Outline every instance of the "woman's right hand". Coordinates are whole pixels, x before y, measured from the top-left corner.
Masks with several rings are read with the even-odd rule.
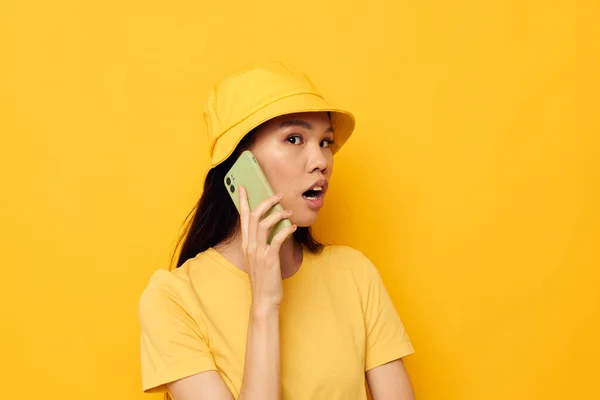
[[[296,229],[296,225],[292,225],[283,229],[274,236],[270,245],[266,242],[271,228],[281,220],[287,218],[291,215],[291,210],[283,210],[274,212],[267,217],[263,219],[264,215],[282,199],[280,195],[269,197],[251,211],[247,199],[247,193],[244,187],[240,185],[239,189],[240,205],[240,216],[242,240],[242,252],[244,256],[246,269],[250,279],[252,295],[252,306],[254,311],[260,311],[279,307],[282,301],[283,291],[279,253],[282,245]]]

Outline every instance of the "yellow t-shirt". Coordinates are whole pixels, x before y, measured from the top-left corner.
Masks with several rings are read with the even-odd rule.
[[[330,400],[366,400],[365,371],[414,352],[408,336],[375,267],[361,252],[345,246],[328,246],[319,254],[313,254],[303,247],[303,261],[299,270],[283,282],[283,299],[280,309],[281,382],[283,400],[325,399]],[[217,370],[237,400],[242,382],[251,295],[248,276],[212,248],[183,263],[181,267],[172,271],[158,270],[152,276],[140,299],[139,316],[141,331],[141,361],[143,390],[147,392],[166,391],[166,383],[208,370]]]

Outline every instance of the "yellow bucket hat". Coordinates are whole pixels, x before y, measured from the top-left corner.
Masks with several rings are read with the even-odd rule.
[[[350,136],[355,126],[355,118],[350,112],[336,108],[329,104],[305,75],[292,69],[283,63],[270,62],[256,65],[231,74],[211,89],[205,106],[204,117],[208,132],[211,168],[219,164],[231,155],[242,138],[254,128],[271,119],[282,115],[300,112],[313,112],[326,111],[330,112],[335,141],[331,148],[334,155]]]

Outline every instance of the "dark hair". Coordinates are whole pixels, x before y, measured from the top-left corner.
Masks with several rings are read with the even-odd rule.
[[[208,172],[201,197],[184,221],[185,228],[183,233],[178,240],[173,256],[172,261],[177,253],[177,249],[181,248],[176,265],[176,269],[189,259],[206,250],[230,238],[239,223],[239,215],[223,183],[226,174],[242,152],[251,146],[255,138],[259,126],[247,134],[237,146],[231,156]],[[313,237],[310,227],[299,227],[293,234],[294,239],[307,247],[310,252],[317,253],[321,251],[324,246]]]

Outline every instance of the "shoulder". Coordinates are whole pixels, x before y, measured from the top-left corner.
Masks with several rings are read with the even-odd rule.
[[[188,297],[194,295],[194,274],[206,267],[206,255],[202,253],[193,258],[188,260],[178,268],[172,270],[162,269],[155,270],[151,275],[147,283],[140,296],[139,303],[140,312],[146,309],[154,309],[160,306],[165,306],[174,304],[183,305]]]
[[[344,257],[364,257],[364,254],[359,250],[349,246],[343,245],[324,245],[322,252],[324,254],[329,254]]]
[[[343,269],[351,270],[359,280],[369,280],[379,275],[378,274],[377,270],[369,258],[361,251],[352,247],[343,245],[327,245],[317,257],[321,265],[326,268]]]
[[[185,289],[190,283],[189,269],[191,260],[188,260],[185,264],[178,268],[172,270],[162,269],[155,270],[151,275],[145,288],[142,293],[142,297],[144,297],[158,293],[173,294],[182,289]]]
[[[153,272],[146,286],[143,290],[140,296],[138,306],[138,316],[142,322],[155,318],[163,313],[171,313],[173,310],[182,309],[184,295],[187,285],[181,274],[176,271],[171,271],[164,269],[160,269]]]

